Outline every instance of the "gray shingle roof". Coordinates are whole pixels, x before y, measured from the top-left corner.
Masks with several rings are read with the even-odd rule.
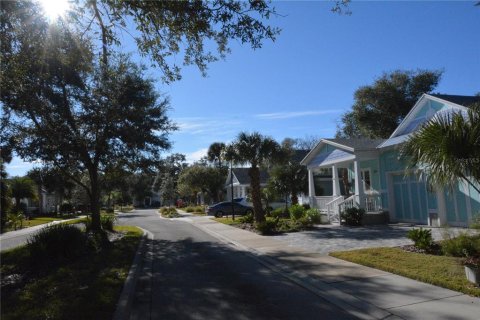
[[[358,138],[338,138],[334,139],[322,139],[325,140],[330,141],[344,146],[352,148],[355,150],[372,150],[374,149],[383,142],[386,140],[382,139],[378,139]]]
[[[470,106],[476,102],[480,102],[480,96],[468,96],[456,95],[436,94],[430,94],[431,96],[451,102],[457,104],[467,107]]]
[[[248,172],[250,168],[233,168],[233,171],[240,184],[250,184],[250,177],[248,173]],[[260,170],[260,183],[262,184],[267,183],[269,177],[268,172],[264,171],[265,170]]]

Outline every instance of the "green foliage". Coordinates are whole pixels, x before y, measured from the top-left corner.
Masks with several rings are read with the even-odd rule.
[[[37,195],[36,192],[36,184],[31,178],[27,177],[12,177],[9,182],[9,188],[12,196],[16,202],[16,209],[19,210],[21,209],[20,200],[24,198],[30,198],[35,199]]]
[[[261,198],[262,198],[260,182],[260,167],[277,162],[282,154],[280,146],[276,141],[269,137],[264,136],[257,132],[249,133],[245,132],[241,132],[233,143],[225,148],[225,159],[228,161],[234,161],[235,163],[250,164],[249,174],[250,178],[250,187],[255,216],[255,221],[258,223],[265,220],[265,215],[263,210]]]
[[[312,224],[320,224],[321,222],[321,216],[319,210],[315,208],[312,208],[305,211],[305,216],[310,220]]]
[[[260,222],[256,222],[255,225],[256,230],[260,232],[263,235],[270,235],[276,233],[277,229],[276,231],[277,224],[276,220],[269,218],[268,218],[264,221]]]
[[[184,210],[188,213],[196,212],[195,211],[195,207],[189,206],[187,207],[185,207]]]
[[[347,225],[354,226],[360,226],[362,223],[362,219],[365,213],[365,210],[361,208],[351,207],[353,208],[348,208],[343,212],[341,213],[340,217],[343,222]]]
[[[480,212],[475,214],[474,214],[471,222],[469,226],[470,228],[475,229],[479,229],[480,231]]]
[[[180,173],[178,180],[178,191],[181,196],[188,197],[196,197],[196,194],[200,192],[207,192],[210,197],[216,202],[219,200],[218,195],[223,188],[226,177],[226,168],[210,167],[196,164],[186,168]],[[197,212],[204,212],[202,210]]]
[[[428,250],[432,247],[433,243],[431,229],[425,229],[421,228],[417,229],[408,230],[407,237],[414,242],[414,246],[417,248],[424,250]]]
[[[374,138],[388,138],[408,113],[422,94],[431,92],[437,85],[443,72],[439,71],[420,70],[416,71],[404,71],[398,70],[393,72],[383,74],[380,78],[376,79],[373,85],[363,86],[356,90],[354,94],[355,101],[351,111],[344,114],[341,119],[342,125],[337,128],[337,137],[344,137],[351,138],[360,136]]]
[[[60,206],[59,212],[60,211],[62,213],[70,213],[74,212],[74,209],[72,204],[70,203],[62,203]]]
[[[239,221],[242,223],[250,223],[248,224],[254,223],[254,217],[252,213],[249,213],[239,218]]]
[[[421,166],[422,174],[426,176],[430,185],[455,187],[460,182],[464,181],[480,193],[478,185],[480,181],[480,145],[478,141],[480,129],[480,103],[469,107],[466,115],[459,112],[447,112],[438,114],[414,133],[402,147],[401,155],[407,159],[408,169],[418,170]]]
[[[284,207],[280,207],[275,209],[270,212],[270,216],[274,218],[278,218],[286,216],[288,216],[289,212],[285,213],[285,209]]]
[[[23,224],[25,220],[25,215],[20,211],[16,211],[18,212],[12,212],[7,214],[7,224],[12,228],[15,230],[23,228]]]
[[[464,232],[462,232],[455,237],[443,240],[441,243],[441,249],[443,254],[448,256],[463,257],[468,256],[472,256],[480,253],[480,236],[471,236]]]
[[[175,218],[180,217],[180,215],[177,211],[175,207],[161,207],[159,210],[160,214],[161,212],[162,217],[169,218]]]
[[[101,225],[103,230],[105,230],[113,232],[115,223],[117,219],[115,215],[113,214],[102,214],[100,218]]]
[[[296,204],[298,205],[292,205],[289,209],[289,211],[291,219],[297,220],[305,216],[305,209],[303,206]]]
[[[75,226],[63,224],[59,224],[44,228],[35,234],[28,240],[27,245],[30,255],[31,260],[34,265],[53,265],[61,261],[72,261],[83,255],[87,249],[87,238],[84,232]]]

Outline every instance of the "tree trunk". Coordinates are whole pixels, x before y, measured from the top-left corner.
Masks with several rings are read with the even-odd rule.
[[[292,193],[291,196],[291,204],[293,205],[297,205],[298,203],[298,197],[296,192],[294,193]]]
[[[91,224],[92,231],[97,232],[101,230],[100,217],[100,189],[98,183],[98,172],[96,168],[90,168],[89,171],[91,189],[90,200],[90,205],[92,225]]]
[[[255,223],[265,222],[265,218],[262,206],[261,198],[260,193],[261,193],[260,184],[260,175],[259,168],[255,166],[252,166],[249,171],[249,175],[251,180],[251,188],[252,200],[254,209]]]

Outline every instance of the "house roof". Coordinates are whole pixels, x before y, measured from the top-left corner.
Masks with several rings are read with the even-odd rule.
[[[480,102],[480,96],[467,96],[457,95],[437,94],[431,94],[429,95],[443,100],[463,106],[468,107],[472,105],[477,102]]]
[[[352,151],[363,150],[372,150],[374,149],[385,140],[383,139],[379,139],[357,138],[336,138],[334,139],[321,139],[327,141],[353,149]]]
[[[250,177],[248,173],[250,168],[233,168],[233,172],[239,183],[240,184],[250,185]],[[260,170],[260,184],[264,184],[267,183],[269,177],[268,172],[264,171],[265,170]]]

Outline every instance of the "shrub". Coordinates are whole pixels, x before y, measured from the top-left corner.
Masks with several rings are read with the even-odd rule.
[[[189,213],[191,213],[195,211],[195,208],[191,206],[189,206],[184,209],[184,210]]]
[[[263,235],[268,235],[273,234],[276,232],[276,228],[277,224],[275,220],[267,218],[264,222],[257,223],[255,224],[255,228]]]
[[[457,257],[472,256],[476,254],[480,254],[480,236],[470,236],[466,233],[462,231],[457,237],[444,240],[441,244],[442,252],[444,255]]]
[[[60,209],[59,209],[61,213],[70,213],[74,212],[74,209],[72,204],[68,203],[64,203],[60,205]]]
[[[27,247],[33,264],[48,265],[60,261],[71,261],[79,257],[84,254],[87,247],[87,239],[85,233],[78,228],[72,225],[62,224],[59,224],[48,227],[42,229],[27,240]]]
[[[305,210],[307,210],[311,209],[311,208],[310,204],[306,203],[301,205],[303,206]]]
[[[355,226],[360,226],[362,222],[362,219],[365,213],[365,210],[361,208],[352,207],[347,209],[341,213],[341,219],[344,220],[344,221],[346,225]]]
[[[177,211],[175,207],[163,207],[159,210],[162,216],[168,218],[173,218],[180,217],[180,216]]]
[[[292,205],[289,209],[289,211],[291,219],[297,220],[303,217],[305,213],[305,208],[300,205]]]
[[[278,232],[296,232],[301,230],[302,228],[302,226],[300,222],[288,219],[280,219],[277,224],[277,228],[276,228]]]
[[[13,212],[8,214],[7,217],[7,223],[15,229],[13,230],[17,230],[19,228],[23,228],[23,223],[25,219],[25,215],[20,211],[16,212]]]
[[[113,214],[114,212],[114,208],[112,207],[108,208],[106,210],[107,215],[108,214]]]
[[[414,242],[414,246],[419,249],[426,250],[430,249],[433,245],[433,241],[431,231],[430,229],[425,229],[421,228],[417,229],[408,230],[407,237]]]
[[[195,206],[194,208],[194,212],[203,213],[205,213],[205,206],[201,206],[202,205],[198,206]]]
[[[305,211],[305,216],[310,220],[312,224],[317,224],[321,223],[321,216],[319,210],[314,208],[312,208]]]
[[[285,216],[285,209],[284,207],[280,207],[275,209],[270,212],[270,216],[274,218],[279,218]]]
[[[250,214],[247,214],[239,218],[239,221],[242,223],[253,223],[254,221],[254,217],[252,213],[248,213]]]
[[[117,219],[115,215],[111,214],[104,214],[106,215],[101,215],[100,220],[101,225],[103,230],[114,231],[113,228],[115,223]]]

